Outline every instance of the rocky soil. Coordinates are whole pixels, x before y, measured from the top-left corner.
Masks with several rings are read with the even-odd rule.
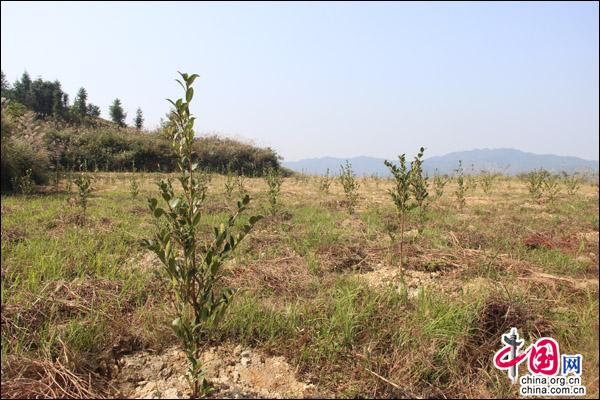
[[[296,377],[296,373],[283,357],[264,357],[259,351],[226,345],[210,348],[201,355],[206,372],[205,376],[215,389],[209,396],[215,398],[300,398],[317,396],[314,385],[299,381]],[[189,398],[191,393],[185,375],[188,365],[185,355],[178,347],[172,347],[158,354],[146,351],[123,356],[119,361],[119,369],[111,383],[118,391],[117,395],[128,398]]]

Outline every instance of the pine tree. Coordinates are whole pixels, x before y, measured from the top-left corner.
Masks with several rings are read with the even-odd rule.
[[[8,91],[10,90],[9,84],[3,71],[0,70],[1,80],[1,88],[0,88],[2,96],[6,96]]]
[[[144,120],[143,115],[141,108],[138,108],[136,111],[136,115],[134,121],[135,127],[139,130],[141,130],[142,129]]]
[[[32,97],[30,92],[32,83],[32,80],[26,70],[22,75],[21,80],[18,80],[14,83],[13,88],[14,99],[21,104],[29,106],[33,106],[31,99]]]
[[[78,92],[74,100],[73,107],[73,109],[79,116],[83,116],[87,115],[87,92],[84,87],[81,87]]]
[[[112,104],[109,109],[109,113],[112,121],[122,127],[126,126],[125,122],[126,114],[123,109],[121,103],[121,102],[117,97]]]

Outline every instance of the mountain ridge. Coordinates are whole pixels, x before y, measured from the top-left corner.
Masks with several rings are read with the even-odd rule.
[[[538,154],[519,150],[512,148],[485,148],[452,152],[444,155],[425,158],[423,166],[425,172],[430,173],[450,174],[458,167],[458,161],[462,160],[464,169],[466,173],[485,171],[500,172],[511,175],[542,168],[552,172],[597,172],[599,168],[599,162],[595,160],[587,160],[572,156],[561,156],[553,154]],[[332,174],[338,173],[340,164],[348,160],[352,163],[353,169],[357,175],[373,175],[388,176],[389,172],[383,163],[385,159],[376,157],[364,156],[359,156],[348,158],[330,157],[326,156],[295,161],[282,162],[284,166],[298,172],[320,175],[325,174],[328,167]],[[397,157],[389,161],[396,161]]]

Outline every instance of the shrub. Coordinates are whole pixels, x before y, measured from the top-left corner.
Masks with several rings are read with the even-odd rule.
[[[422,158],[425,150],[422,146],[411,164],[410,177],[410,186],[412,195],[413,195],[418,212],[419,232],[422,232],[427,218],[427,213],[429,205],[428,200],[428,177],[424,175],[422,167],[423,162]]]
[[[341,171],[340,176],[340,180],[343,187],[346,198],[346,203],[347,209],[350,214],[353,214],[356,204],[358,197],[358,191],[359,185],[355,178],[352,168],[351,164],[347,159],[345,165],[340,166]]]
[[[541,169],[539,170],[532,171],[525,175],[526,182],[528,187],[528,190],[531,196],[535,201],[539,201],[541,199],[543,192],[543,187],[545,178],[548,173],[544,170]]]
[[[225,179],[225,185],[224,183],[225,190],[225,194],[228,200],[229,199],[230,199],[232,195],[235,184],[234,178],[232,173],[230,169],[228,169]]]
[[[330,171],[328,167],[324,176],[320,178],[319,186],[319,190],[325,193],[328,193],[332,181],[332,177],[330,175]]]
[[[397,215],[399,220],[400,234],[400,273],[403,274],[403,243],[405,224],[405,217],[407,213],[417,205],[410,202],[411,190],[411,176],[406,164],[406,157],[404,153],[399,156],[399,166],[398,166],[386,160],[383,162],[390,170],[393,176],[394,182],[394,188],[387,190],[396,207]],[[395,238],[392,232],[389,232],[393,242]]]
[[[194,141],[194,117],[190,115],[189,106],[194,94],[192,85],[197,75],[180,74],[185,83],[179,82],[185,91],[185,100],[180,98],[176,102],[170,101],[174,108],[167,133],[177,157],[177,164],[180,174],[178,179],[182,186],[183,192],[175,196],[170,180],[161,180],[158,185],[160,193],[166,204],[166,208],[159,207],[157,198],[149,198],[149,207],[156,220],[158,228],[154,240],[144,240],[145,246],[154,252],[161,261],[170,281],[174,297],[175,317],[171,325],[181,342],[190,364],[187,376],[194,396],[209,392],[209,386],[203,375],[203,370],[200,360],[202,339],[209,326],[215,324],[221,318],[230,302],[234,292],[230,289],[221,289],[219,285],[224,261],[229,257],[239,243],[250,231],[261,216],[253,216],[239,230],[237,234],[233,233],[239,217],[251,200],[247,194],[237,204],[237,211],[229,217],[227,223],[214,228],[214,239],[202,245],[198,244],[199,236],[198,231],[203,213],[202,206],[206,194],[201,188],[202,183],[194,175],[199,165],[193,161]]]
[[[563,175],[563,182],[567,191],[567,192],[570,196],[574,196],[579,190],[583,181],[582,177],[575,173],[570,175],[565,173]]]
[[[497,175],[490,172],[484,171],[481,176],[481,182],[482,188],[485,194],[488,195],[491,193],[492,187]]]
[[[32,177],[32,170],[28,169],[23,176],[19,176],[12,178],[12,187],[16,190],[21,194],[26,196],[31,195],[34,191],[34,183]]]
[[[18,107],[20,105],[2,98],[1,109],[1,126],[0,183],[1,191],[9,191],[18,189],[12,185],[27,175],[34,184],[45,184],[48,180],[49,161],[47,153],[40,144],[40,138],[43,133],[34,118],[32,113]]]
[[[86,215],[88,200],[90,194],[92,190],[91,181],[91,177],[86,171],[81,171],[77,176],[74,181],[75,185],[77,186],[78,192],[78,203],[82,210],[82,215],[85,220]]]
[[[268,187],[268,192],[269,200],[271,207],[271,211],[274,215],[276,213],[278,204],[278,199],[283,179],[280,173],[276,170],[270,167],[265,174],[265,179],[267,183]]]
[[[464,173],[461,160],[459,160],[459,164],[455,172],[455,176],[457,183],[457,187],[455,191],[455,196],[456,196],[459,208],[461,210],[463,209],[466,203],[465,197],[466,189],[464,177]]]
[[[437,173],[437,169],[436,168],[436,173],[434,174],[433,185],[435,193],[436,198],[440,198],[443,196],[444,190],[445,185],[448,183],[449,179],[446,175],[443,176]]]
[[[547,198],[551,202],[555,202],[554,201],[560,192],[560,183],[558,175],[546,173],[544,177],[543,182],[543,193]]]

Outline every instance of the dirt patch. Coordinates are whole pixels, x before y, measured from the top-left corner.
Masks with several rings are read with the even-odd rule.
[[[434,287],[441,290],[457,291],[459,287],[459,281],[449,280],[444,277],[442,272],[427,272],[404,268],[405,269],[401,278],[399,266],[380,265],[372,271],[358,275],[359,278],[365,280],[368,285],[374,287],[393,287],[399,291],[405,290],[401,283],[403,278],[409,299],[417,296],[421,288],[430,287]]]
[[[149,207],[144,207],[137,205],[135,205],[129,209],[130,212],[135,215],[142,215],[149,214],[150,212],[148,208]]]
[[[219,347],[212,347],[205,351],[201,356],[205,371],[205,376],[215,390],[208,397],[217,398],[301,398],[315,395],[315,386],[298,381],[293,370],[283,357],[265,357],[259,351],[226,345]],[[122,357],[119,361],[120,370],[111,383],[116,387],[119,395],[130,398],[189,398],[190,392],[185,376],[188,364],[185,354],[177,348],[173,347],[159,354],[148,352],[140,352]]]
[[[544,233],[535,233],[523,239],[523,243],[527,248],[532,249],[553,249],[557,247],[550,234]]]
[[[77,212],[75,213],[70,213],[62,215],[58,218],[48,222],[45,227],[48,234],[53,236],[58,235],[62,235],[69,226],[84,226],[89,225],[93,222],[89,218],[85,217],[82,213]]]
[[[368,261],[368,255],[363,248],[355,245],[331,245],[320,247],[317,252],[321,265],[328,271],[341,272],[349,270],[356,271],[369,271],[373,269]]]
[[[27,238],[26,232],[18,228],[6,228],[2,227],[0,232],[2,240],[8,243],[13,243],[11,244],[17,243]]]
[[[586,243],[587,238],[575,233],[561,235],[559,236],[549,232],[538,232],[540,233],[535,233],[523,239],[523,244],[530,249],[559,249],[567,253],[573,254],[576,253],[581,245]]]
[[[513,327],[518,327],[524,337],[531,336],[540,336],[551,334],[551,324],[542,316],[520,304],[495,296],[488,299],[481,309],[476,320],[473,325],[473,331],[467,338],[462,350],[463,354],[463,359],[469,368],[482,369],[489,368],[489,358],[481,358],[481,354],[492,354],[498,349],[500,336],[507,332]]]

